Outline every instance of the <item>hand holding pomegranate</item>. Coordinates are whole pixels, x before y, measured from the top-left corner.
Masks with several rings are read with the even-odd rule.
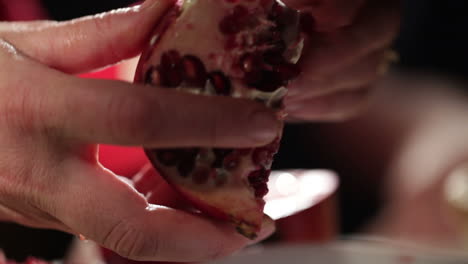
[[[245,246],[248,240],[238,234],[229,225],[212,221],[204,217],[172,209],[149,205],[146,199],[131,186],[97,163],[97,143],[165,148],[170,147],[183,147],[198,144],[215,147],[248,147],[268,144],[277,136],[279,125],[273,112],[262,105],[246,100],[206,97],[115,81],[81,79],[70,75],[109,65],[136,55],[148,41],[148,36],[156,22],[173,1],[150,1],[137,7],[61,23],[44,21],[28,23],[0,23],[0,94],[0,203],[0,219],[38,228],[50,228],[82,235],[126,257],[142,260],[198,261],[228,254]],[[265,225],[257,239],[266,237],[274,228]]]
[[[399,29],[399,7],[400,1],[390,0],[319,0],[283,0],[287,5],[300,10],[307,15],[303,16],[302,27],[308,34],[305,52],[300,62],[303,72],[290,86],[289,93],[285,105],[291,120],[314,121],[332,121],[341,120],[354,115],[365,107],[373,90],[373,85],[386,70],[390,61],[395,59],[395,55],[388,50]]]

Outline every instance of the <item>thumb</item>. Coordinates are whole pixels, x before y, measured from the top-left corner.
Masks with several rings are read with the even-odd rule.
[[[80,163],[68,164],[68,171],[74,172],[61,191],[54,199],[59,202],[55,209],[56,216],[72,229],[88,238],[126,258],[145,261],[180,261],[184,262],[203,261],[227,255],[247,245],[248,241],[236,233],[230,225],[214,222],[201,216],[155,205],[149,205],[144,198],[129,185],[119,179],[110,172],[93,166]]]
[[[89,16],[65,22],[32,22],[10,23],[0,29],[0,36],[12,44],[24,53],[46,65],[68,73],[78,73],[109,65],[137,55],[145,45],[154,26],[157,22],[173,4],[175,0],[147,0],[143,4],[129,8],[125,8],[93,16]]]

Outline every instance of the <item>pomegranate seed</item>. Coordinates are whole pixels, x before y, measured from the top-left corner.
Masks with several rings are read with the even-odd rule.
[[[263,33],[256,36],[256,44],[262,45],[269,45],[273,46],[273,47],[277,45],[281,45],[282,41],[283,41],[282,38],[281,34],[279,31],[273,30],[275,31],[267,32]],[[280,49],[281,47],[277,48]]]
[[[178,52],[174,50],[171,50],[166,52],[161,55],[161,63],[159,67],[158,66],[159,81],[158,83],[164,86],[171,87],[176,87],[180,85],[183,81],[183,77],[181,72],[179,68],[181,58]]]
[[[178,171],[181,176],[185,178],[186,177],[191,173],[195,166],[195,159],[185,158],[177,165],[177,167]]]
[[[264,166],[268,165],[271,161],[272,155],[271,155],[269,150],[265,148],[256,148],[253,153],[252,156],[252,161],[254,164],[255,165],[260,166]]]
[[[245,28],[248,24],[248,9],[243,6],[239,5],[235,7],[234,8],[232,14],[229,15],[223,18],[220,23],[219,26],[220,31],[224,34],[229,35],[238,33]]]
[[[213,149],[213,151],[215,155],[215,160],[212,165],[213,168],[220,168],[223,166],[224,158],[232,152],[232,150],[228,149]]]
[[[164,72],[164,80],[162,83],[162,85],[169,87],[175,87],[179,86],[182,82],[183,81],[183,77],[179,70],[177,69],[170,69],[165,71]]]
[[[265,62],[271,65],[278,65],[283,63],[284,62],[283,53],[284,53],[286,49],[285,50],[284,42],[280,42],[280,43],[275,44],[274,48],[269,50],[265,52],[263,58]]]
[[[269,191],[268,187],[266,183],[259,185],[255,187],[255,195],[257,198],[261,198],[265,196]]]
[[[179,53],[175,50],[169,50],[161,55],[161,67],[166,70],[171,69],[177,68],[181,60],[181,57]]]
[[[153,79],[152,76],[154,69],[155,71],[154,67],[150,67],[147,71],[144,76],[145,76],[144,78],[144,82],[149,84],[153,83]]]
[[[270,172],[270,170],[260,169],[261,170],[257,170],[250,173],[248,177],[249,183],[254,187],[259,184],[267,183]]]
[[[228,171],[235,169],[239,164],[240,160],[238,155],[235,154],[237,153],[232,153],[225,157],[223,164],[223,166],[226,170],[230,170]]]
[[[227,16],[220,22],[219,27],[220,31],[224,34],[228,35],[233,34],[235,34],[241,31],[242,30],[241,26],[237,23],[236,22],[231,16]]]
[[[156,151],[156,155],[158,159],[163,165],[168,166],[174,166],[180,161],[182,152],[180,150],[172,149],[159,149],[157,150]]]
[[[145,78],[145,83],[149,84],[160,85],[165,85],[165,77],[161,70],[162,69],[158,66],[156,67],[151,67],[147,72]]]
[[[248,179],[250,184],[255,190],[255,196],[260,198],[264,196],[268,193],[268,188],[267,181],[268,183],[268,178],[270,175],[271,170],[259,169],[261,170],[254,171],[249,174]]]
[[[315,25],[316,25],[314,17],[309,13],[301,13],[300,16],[300,24],[301,30],[305,33],[309,35],[311,35],[314,33]]]
[[[246,72],[244,75],[244,82],[249,86],[253,88],[255,88],[258,83],[262,81],[262,71],[260,70],[256,70],[258,71]]]
[[[222,170],[216,170],[215,173],[216,176],[215,181],[216,186],[219,187],[227,183],[228,177],[228,173]]]
[[[210,176],[210,169],[206,168],[200,168],[202,169],[197,169],[194,173],[192,177],[193,182],[197,184],[203,184],[207,182]]]
[[[230,95],[231,91],[231,83],[228,77],[226,77],[222,72],[216,71],[218,72],[214,72],[210,73],[209,77],[209,81],[210,83],[213,87],[218,95],[223,95],[227,96]]]
[[[195,166],[196,157],[198,154],[200,150],[196,148],[192,148],[190,149],[184,149],[184,150],[181,155],[181,160],[177,166],[177,168],[182,177],[186,177],[191,173]]]
[[[190,149],[185,149],[184,154],[184,158],[188,158],[195,159],[198,154],[199,154],[200,150],[199,148],[188,148]]]
[[[206,82],[207,78],[207,75],[205,67],[202,61],[198,58],[194,56],[190,55],[187,55],[183,57],[182,62],[184,81],[185,80],[188,86],[189,85],[196,87],[205,87]]]
[[[224,48],[227,50],[232,50],[239,46],[238,45],[237,40],[235,36],[231,36],[227,37],[224,44]]]
[[[245,54],[241,59],[241,67],[244,72],[254,72],[255,70],[262,69],[264,64],[263,61],[262,57],[258,54]]]
[[[261,72],[261,79],[256,82],[252,83],[248,83],[248,85],[252,86],[258,90],[265,92],[272,92],[284,85],[283,81],[280,76],[276,73],[272,71],[267,71],[265,70]]]
[[[249,12],[247,8],[241,5],[236,5],[233,10],[233,14],[232,15],[238,19],[242,19],[249,15]]]

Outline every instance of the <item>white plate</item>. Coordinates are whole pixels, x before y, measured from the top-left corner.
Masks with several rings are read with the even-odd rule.
[[[292,170],[288,171],[272,171],[268,184],[269,192],[264,198],[266,202],[264,212],[275,220],[281,219],[308,209],[318,204],[335,193],[339,185],[338,177],[334,172],[327,170]]]
[[[211,264],[417,264],[468,264],[468,255],[458,252],[452,252],[432,250],[430,251],[412,248],[405,248],[387,244],[375,243],[370,243],[359,241],[342,241],[331,244],[320,246],[311,245],[281,246],[277,246],[265,248],[257,248],[249,250],[235,256],[222,260],[208,263]]]

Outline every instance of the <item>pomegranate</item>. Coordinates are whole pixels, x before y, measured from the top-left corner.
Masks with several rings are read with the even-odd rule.
[[[286,7],[282,2],[273,0],[179,0],[156,27],[147,49],[142,55],[136,73],[135,82],[163,87],[189,93],[210,96],[228,96],[255,100],[281,112],[283,98],[287,91],[288,84],[301,73],[297,64],[302,52],[304,39],[300,29],[300,15],[298,11]],[[281,134],[277,139],[265,146],[253,149],[229,149],[200,147],[172,149],[145,149],[146,153],[153,165],[167,181],[196,207],[201,211],[216,218],[232,222],[241,234],[251,239],[255,238],[262,225],[264,203],[263,198],[268,191],[267,183],[273,158],[279,147]]]

